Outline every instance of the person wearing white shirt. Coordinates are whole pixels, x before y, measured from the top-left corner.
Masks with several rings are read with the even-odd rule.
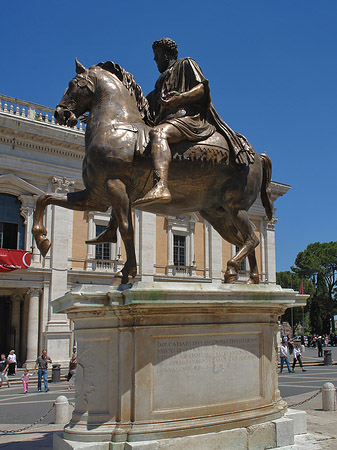
[[[285,363],[287,364],[288,372],[292,373],[291,372],[291,371],[289,359],[289,355],[287,342],[283,339],[280,348],[280,358],[281,362],[280,373],[282,373],[284,364]]]
[[[306,371],[303,367],[301,356],[302,356],[301,354],[300,343],[297,343],[293,351],[293,357],[292,372],[295,372],[295,369],[296,361],[298,361],[300,366],[302,370],[302,372],[304,372]]]

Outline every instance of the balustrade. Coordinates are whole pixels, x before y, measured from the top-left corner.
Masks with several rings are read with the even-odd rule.
[[[119,271],[121,267],[120,267],[122,263],[122,260],[117,260],[99,259],[96,259],[92,260],[92,270],[95,271],[106,270],[110,270],[114,273]]]
[[[47,107],[34,103],[21,100],[4,95],[0,94],[0,113],[4,113],[15,116],[25,118],[30,120],[42,122],[65,128],[65,126],[57,124],[54,117],[54,109]],[[84,132],[85,128],[85,124],[79,121],[75,127],[71,128],[83,132]]]

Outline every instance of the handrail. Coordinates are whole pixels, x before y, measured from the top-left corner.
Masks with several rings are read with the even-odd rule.
[[[40,105],[36,103],[23,100],[11,97],[6,95],[0,94],[0,112],[16,116],[25,118],[29,120],[37,121],[46,123],[61,127],[70,130],[84,132],[85,126],[82,122],[78,121],[76,126],[72,128],[66,127],[62,125],[57,124],[54,117],[54,109],[46,106]]]

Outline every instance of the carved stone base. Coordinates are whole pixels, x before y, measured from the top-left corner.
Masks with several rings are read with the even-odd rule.
[[[78,364],[76,378],[76,403],[71,422],[65,427],[62,438],[56,435],[54,449],[76,448],[125,450],[129,449],[160,450],[204,449],[269,448],[276,447],[282,428],[289,426],[289,419],[283,419],[286,405],[280,396],[277,384],[277,320],[287,307],[304,305],[307,297],[276,286],[221,285],[182,283],[135,283],[131,289],[121,290],[99,286],[81,286],[76,290],[53,302],[54,312],[66,312],[74,322],[78,353]],[[260,435],[269,446],[261,447],[254,444]]]

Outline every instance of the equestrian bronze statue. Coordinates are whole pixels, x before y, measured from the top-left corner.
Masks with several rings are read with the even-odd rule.
[[[125,246],[127,258],[122,271],[122,283],[127,283],[130,275],[135,278],[137,271],[131,210],[133,206],[143,211],[177,216],[192,212],[199,212],[217,231],[224,239],[240,249],[228,262],[224,282],[233,282],[237,280],[239,266],[247,256],[251,267],[248,283],[258,284],[259,280],[255,251],[258,241],[248,217],[247,211],[260,194],[268,219],[272,218],[272,205],[270,197],[271,161],[265,154],[258,155],[245,137],[231,129],[217,114],[211,100],[208,83],[197,63],[190,58],[177,59],[178,53],[176,44],[169,38],[157,40],[153,45],[155,60],[161,74],[152,92],[145,97],[131,74],[117,64],[110,61],[86,68],[76,60],[76,76],[69,82],[69,86],[55,111],[55,118],[59,124],[73,127],[84,113],[89,112],[85,133],[85,153],[82,176],[85,187],[82,191],[64,194],[45,194],[40,196],[37,202],[32,231],[39,249],[44,257],[50,246],[43,220],[45,208],[51,204],[74,210],[89,211],[107,211],[111,206],[111,215],[108,227],[101,235],[86,243],[116,242],[118,227]]]

